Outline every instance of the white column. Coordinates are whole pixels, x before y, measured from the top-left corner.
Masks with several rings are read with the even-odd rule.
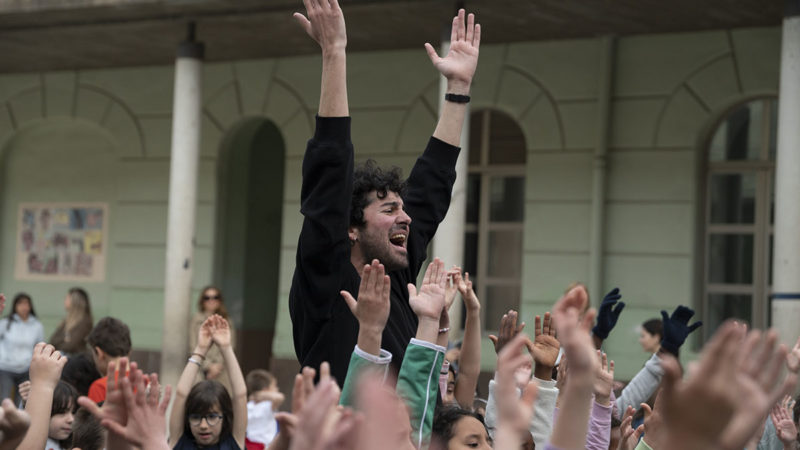
[[[787,12],[783,22],[778,120],[775,190],[775,207],[773,273],[772,320],[780,335],[781,341],[791,346],[800,334],[800,231],[800,156],[800,74],[800,0],[787,1]]]
[[[466,215],[466,193],[468,173],[469,147],[469,124],[470,108],[467,107],[461,138],[461,150],[456,165],[457,178],[453,187],[452,196],[447,215],[438,228],[434,238],[432,256],[438,257],[444,261],[448,270],[454,264],[463,267],[464,226]],[[451,340],[456,340],[461,338],[462,305],[457,299],[450,308],[450,319],[451,327],[450,336]],[[447,80],[442,75],[440,82],[439,108],[441,112],[447,88]],[[450,40],[443,40],[440,55],[446,55],[449,50]]]
[[[201,130],[203,43],[194,42],[190,28],[190,39],[180,44],[175,69],[173,116],[167,233],[167,239],[161,368],[162,383],[175,385],[188,358],[188,332],[191,309],[191,283],[194,264],[193,253],[195,225],[198,167]]]

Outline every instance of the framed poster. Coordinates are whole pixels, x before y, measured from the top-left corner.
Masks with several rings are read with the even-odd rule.
[[[19,280],[50,281],[79,281],[100,282],[105,280],[106,247],[108,240],[108,203],[22,203],[19,207],[17,230],[17,247],[15,267],[15,278]]]

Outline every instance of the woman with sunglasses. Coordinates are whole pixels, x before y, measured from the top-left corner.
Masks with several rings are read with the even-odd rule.
[[[226,309],[224,303],[224,299],[221,290],[214,286],[207,286],[201,292],[198,302],[198,310],[192,318],[191,322],[189,338],[189,348],[194,348],[197,344],[198,334],[203,323],[207,318],[215,314],[219,315],[227,321],[231,332],[231,345],[235,350],[235,329]],[[212,346],[202,363],[201,371],[199,371],[197,381],[208,380],[215,380],[222,383],[229,392],[231,388],[230,380],[224,368],[224,362],[223,357],[218,347]]]

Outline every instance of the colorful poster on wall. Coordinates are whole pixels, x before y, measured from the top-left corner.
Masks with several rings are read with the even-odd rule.
[[[19,208],[17,249],[15,273],[15,277],[20,280],[51,281],[104,281],[108,225],[108,205],[104,203],[22,203]]]

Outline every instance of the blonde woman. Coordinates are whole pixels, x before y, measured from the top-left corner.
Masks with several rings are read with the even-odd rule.
[[[64,354],[75,354],[84,352],[87,347],[87,338],[93,326],[93,321],[88,293],[83,289],[78,287],[74,287],[69,290],[64,300],[64,305],[67,315],[65,319],[61,322],[50,338],[49,342],[58,350]]]
[[[226,309],[221,291],[216,286],[207,286],[202,290],[197,304],[198,310],[192,318],[190,326],[190,337],[189,348],[194,348],[197,344],[197,338],[199,330],[206,319],[215,314],[219,315],[226,320],[231,331],[231,345],[235,350],[235,329]],[[213,346],[202,359],[201,370],[198,374],[198,381],[205,380],[215,380],[223,384],[230,393],[231,383],[224,367],[224,359],[217,346]]]

